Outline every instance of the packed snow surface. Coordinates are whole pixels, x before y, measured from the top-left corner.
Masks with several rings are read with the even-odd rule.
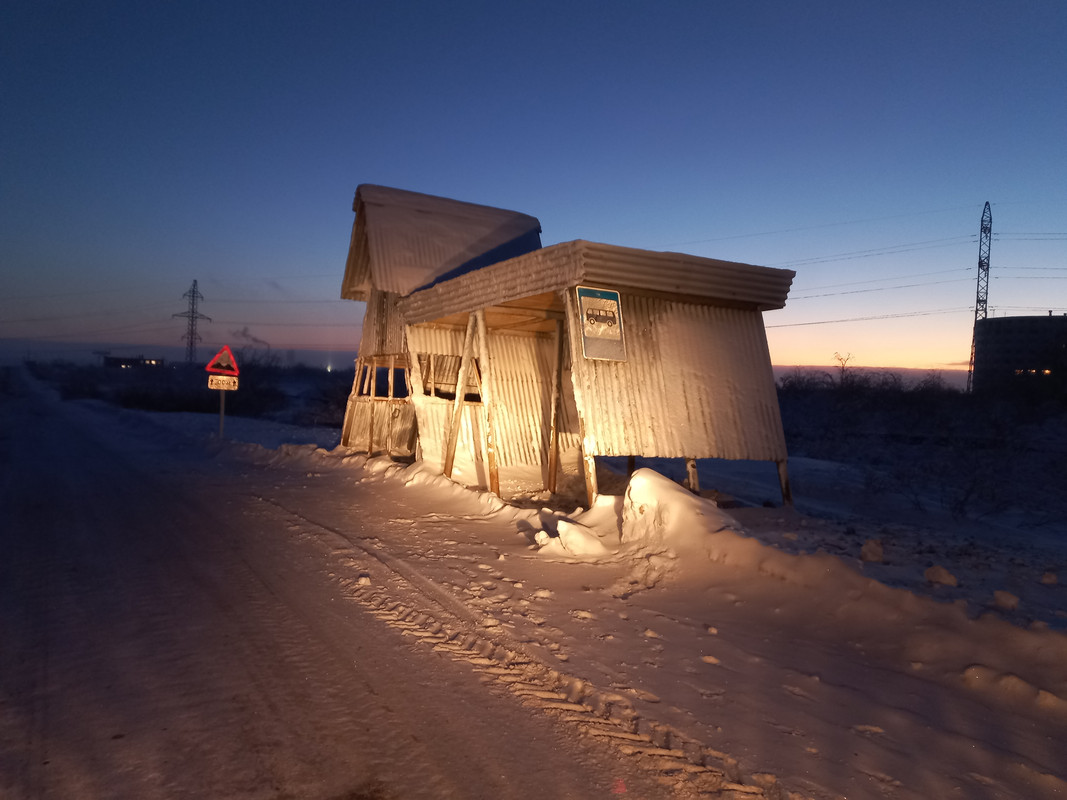
[[[846,471],[826,462],[791,461],[798,509],[751,506],[724,509],[646,467],[624,479],[624,494],[600,497],[591,509],[532,502],[516,505],[459,486],[419,464],[402,465],[339,448],[335,432],[228,419],[226,442],[213,435],[218,421],[209,415],[131,413],[86,406],[99,426],[131,427],[172,447],[195,448],[234,484],[244,483],[269,506],[378,549],[430,591],[447,596],[550,664],[606,690],[627,694],[641,711],[739,760],[747,772],[773,772],[787,789],[812,798],[1062,798],[1067,796],[1067,544],[1063,527],[1033,537],[995,524],[963,523],[932,514],[917,523],[887,517],[890,498],[875,498],[870,507],[844,507],[840,487]],[[866,515],[878,500],[879,517]]]

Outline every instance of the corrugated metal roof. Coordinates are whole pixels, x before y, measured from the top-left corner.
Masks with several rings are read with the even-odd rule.
[[[344,299],[366,300],[371,287],[403,296],[444,277],[451,277],[540,248],[540,224],[537,218],[517,212],[387,187],[365,184],[357,188],[353,208],[356,214],[341,294]]]
[[[409,324],[440,319],[450,314],[503,304],[546,292],[565,289],[584,283],[636,294],[713,305],[734,306],[762,311],[783,307],[795,273],[791,271],[668,252],[651,251],[578,240],[540,249],[415,292],[400,301],[400,308]]]

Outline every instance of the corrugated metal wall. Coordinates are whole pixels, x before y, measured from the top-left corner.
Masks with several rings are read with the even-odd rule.
[[[367,302],[367,306],[364,318],[359,354],[363,358],[378,355],[399,355],[405,353],[404,338],[404,325],[398,309],[399,295],[371,288]]]
[[[570,292],[567,303],[575,392],[585,425],[587,452],[598,455],[641,455],[657,457],[708,457],[778,461],[787,458],[775,387],[761,314],[756,311],[683,303],[625,294],[621,297],[627,356],[626,362],[586,360],[582,355],[575,297]]]
[[[460,431],[456,449],[453,479],[466,485],[484,487],[488,485],[485,464],[483,441],[485,426],[484,407],[480,404],[466,403],[463,408]],[[451,400],[426,396],[413,397],[413,407],[418,418],[419,441],[422,461],[437,472],[443,471],[446,435],[453,405]]]
[[[493,395],[496,411],[497,457],[500,467],[523,465],[545,468],[548,461],[548,427],[551,397],[552,362],[555,356],[552,337],[489,333],[489,344]],[[419,432],[425,458],[440,466],[443,462],[443,441],[447,431],[447,419],[453,402],[449,400],[424,397],[417,400]],[[463,331],[427,326],[409,326],[408,341],[412,353],[462,354]],[[568,375],[564,374],[560,435],[560,453],[577,450],[580,442],[576,408],[569,387]],[[484,412],[481,405],[469,406],[464,413],[463,438],[456,452],[467,458],[482,448],[480,440],[475,451],[471,449],[469,408],[478,408],[479,419],[475,423],[479,438],[484,431]]]
[[[548,461],[550,409],[552,393],[551,380],[555,353],[553,338],[545,336],[494,335],[490,333],[489,342],[496,413],[500,457],[502,465],[546,466]],[[564,452],[580,446],[579,428],[572,393],[564,382],[560,426],[560,449]]]

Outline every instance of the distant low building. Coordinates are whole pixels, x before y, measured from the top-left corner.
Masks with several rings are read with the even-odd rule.
[[[975,322],[975,356],[973,378],[973,388],[976,393],[1014,395],[1038,398],[1067,398],[1067,315],[1053,316],[1050,312],[1049,316],[1021,316],[988,318]]]
[[[150,369],[161,368],[165,365],[163,358],[147,358],[143,355],[130,357],[126,356],[115,356],[105,355],[103,358],[103,366],[107,368],[116,369]]]

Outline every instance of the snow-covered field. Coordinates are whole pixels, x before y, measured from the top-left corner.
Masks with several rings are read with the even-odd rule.
[[[1067,521],[1023,529],[1010,513],[966,523],[936,510],[917,514],[908,498],[870,491],[870,479],[844,464],[801,458],[790,460],[797,509],[770,508],[757,504],[774,493],[775,474],[761,465],[705,466],[701,482],[754,504],[724,510],[646,467],[618,480],[625,494],[601,497],[592,509],[518,507],[461,487],[423,469],[360,456],[337,446],[337,432],[228,417],[225,442],[217,440],[217,416],[123,411],[83,403],[96,425],[152,437],[158,449],[200,453],[227,482],[258,496],[262,515],[288,520],[293,537],[343,537],[353,548],[338,551],[324,581],[356,566],[361,581],[417,607],[425,600],[461,607],[480,628],[556,670],[628,699],[639,714],[738,762],[740,777],[773,774],[787,794],[816,798],[1064,798],[1067,786]]]

